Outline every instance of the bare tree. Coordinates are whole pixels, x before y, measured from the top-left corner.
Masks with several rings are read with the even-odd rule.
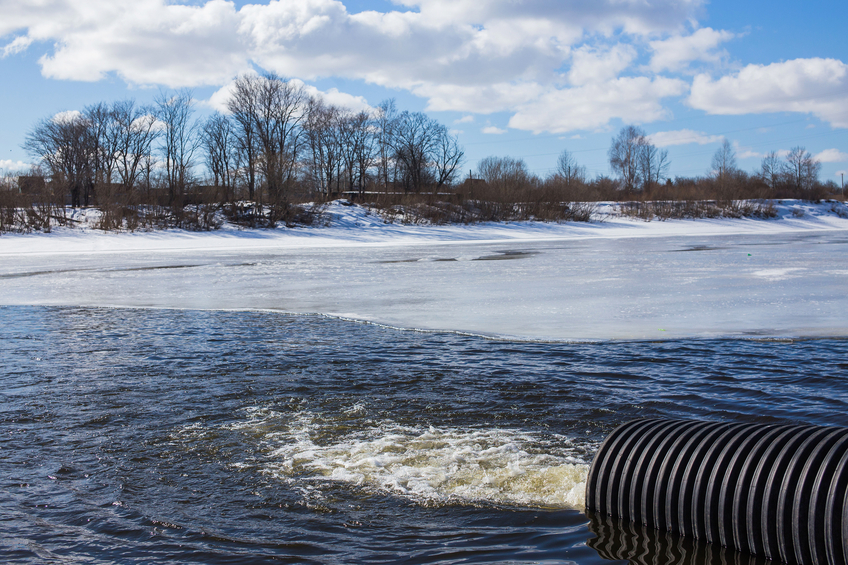
[[[307,145],[309,149],[307,170],[314,186],[317,190],[329,196],[331,192],[340,190],[340,164],[342,160],[340,122],[341,111],[336,106],[326,105],[321,99],[313,99],[308,102],[307,112],[303,125]]]
[[[761,163],[760,176],[770,189],[775,190],[780,182],[781,178],[785,176],[785,164],[780,159],[775,151],[771,151],[763,157]]]
[[[365,185],[368,178],[368,171],[373,167],[376,162],[377,156],[377,144],[376,129],[372,114],[365,111],[361,111],[357,115],[356,121],[359,125],[357,129],[360,138],[355,153],[355,159],[358,169],[358,177],[360,184],[360,191],[364,190]]]
[[[342,152],[345,162],[345,166],[348,176],[348,184],[349,190],[357,190],[361,195],[364,190],[368,170],[371,166],[375,157],[375,143],[371,117],[368,112],[363,111],[356,113],[343,113],[340,117],[339,122],[342,144]]]
[[[452,185],[464,158],[464,152],[459,144],[458,137],[451,134],[444,125],[440,125],[438,129],[436,142],[434,149],[434,160],[436,188],[440,189],[446,185]]]
[[[736,153],[731,143],[725,138],[721,145],[712,157],[711,168],[712,175],[720,181],[724,181],[730,178],[737,170]]]
[[[658,149],[643,136],[637,145],[638,151],[637,159],[639,175],[644,189],[648,189],[653,185],[657,185],[661,183],[662,179],[666,178],[668,170],[670,164],[667,151]]]
[[[378,177],[387,191],[390,185],[390,175],[394,181],[396,176],[389,171],[393,169],[396,171],[394,155],[394,144],[393,140],[395,125],[397,118],[397,111],[394,98],[383,101],[378,107],[375,119],[375,124],[377,136],[378,158]]]
[[[438,140],[437,129],[440,124],[420,112],[412,113],[404,111],[397,118],[393,125],[393,135],[391,140],[393,144],[395,158],[400,169],[405,190],[418,192],[434,181],[431,165],[433,152]]]
[[[78,113],[66,113],[42,120],[27,134],[23,147],[32,155],[40,159],[48,169],[54,183],[62,186],[70,194],[72,207],[80,206],[82,192],[92,183],[95,156],[93,138],[89,122],[84,116]]]
[[[611,167],[618,175],[626,191],[636,190],[642,183],[640,172],[639,158],[646,135],[643,129],[630,125],[621,129],[617,137],[613,139],[608,155]]]
[[[804,191],[811,191],[817,182],[821,167],[821,163],[813,158],[810,152],[806,151],[805,147],[796,146],[786,155],[787,172],[795,188]]]
[[[162,144],[161,148],[170,204],[174,203],[177,194],[184,194],[190,179],[190,172],[193,165],[194,154],[200,144],[201,140],[197,133],[197,125],[191,120],[193,112],[194,100],[191,90],[184,89],[172,95],[160,92],[155,101],[156,105],[156,117],[159,121],[163,129],[161,134]]]
[[[232,200],[234,196],[234,191],[239,165],[239,156],[232,122],[225,116],[216,112],[204,122],[201,140],[205,150],[206,164],[212,174],[214,186],[224,187],[225,199]]]
[[[125,191],[130,192],[135,188],[141,173],[141,165],[151,150],[152,143],[158,135],[157,122],[153,109],[145,106],[136,106],[133,100],[114,103],[112,110],[112,126],[108,135],[112,135],[116,151],[116,171]]]
[[[236,124],[234,133],[238,151],[242,154],[245,167],[248,192],[248,198],[252,201],[256,201],[257,171],[258,155],[259,151],[257,137],[257,124],[259,104],[260,77],[248,74],[237,78],[233,85],[232,93],[227,102],[227,108]]]
[[[269,196],[274,204],[286,203],[288,191],[293,183],[296,165],[303,140],[301,124],[305,117],[308,99],[302,87],[290,81],[285,81],[272,73],[259,78],[258,83],[257,111],[255,122],[257,137],[261,151],[260,167],[267,184]]]
[[[101,102],[96,104],[86,107],[83,113],[91,128],[94,156],[94,171],[90,190],[96,194],[99,187],[110,185],[113,181],[114,172],[116,167],[118,135],[110,135],[114,130],[114,112],[108,104]],[[85,202],[87,206],[90,195],[86,191]]]
[[[483,159],[478,163],[477,176],[493,188],[501,190],[506,193],[511,193],[521,188],[525,188],[536,184],[536,179],[527,168],[526,164],[523,160],[509,157],[499,157],[491,156]]]
[[[554,174],[567,186],[572,186],[585,183],[586,177],[586,172],[585,167],[579,165],[573,155],[568,150],[563,150],[558,157],[556,170]]]

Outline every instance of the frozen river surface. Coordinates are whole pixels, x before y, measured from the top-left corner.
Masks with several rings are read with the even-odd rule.
[[[568,239],[541,241],[378,243],[332,246],[225,249],[169,249],[74,253],[0,254],[0,304],[266,310],[327,315],[373,322],[399,328],[445,330],[528,339],[559,340],[668,339],[702,337],[803,337],[848,336],[848,231],[810,231],[794,233]]]

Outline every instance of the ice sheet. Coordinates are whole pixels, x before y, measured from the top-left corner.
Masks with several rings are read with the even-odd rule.
[[[496,225],[469,227],[424,227],[382,226],[372,217],[374,231],[365,226],[251,234],[66,234],[0,238],[0,304],[74,305],[219,309],[261,309],[330,315],[412,329],[447,330],[527,339],[586,340],[738,336],[771,337],[848,336],[848,219],[816,216],[814,211],[780,220],[711,220],[644,223],[616,221],[585,225]]]

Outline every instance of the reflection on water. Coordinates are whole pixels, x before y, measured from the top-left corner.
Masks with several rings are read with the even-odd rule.
[[[589,529],[596,537],[588,539],[587,544],[598,552],[603,559],[626,561],[633,565],[765,565],[773,563],[767,559],[745,554],[717,545],[711,544],[661,531],[635,523],[600,515],[593,512],[590,515]]]

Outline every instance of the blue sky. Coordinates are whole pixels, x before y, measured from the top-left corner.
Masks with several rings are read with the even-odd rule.
[[[0,0],[0,125],[0,169],[12,170],[32,161],[20,146],[28,130],[41,118],[96,102],[131,98],[147,104],[163,89],[190,87],[206,113],[219,103],[233,77],[248,70],[266,70],[304,81],[314,94],[335,103],[363,107],[394,97],[402,109],[423,110],[455,130],[466,150],[468,170],[488,154],[521,157],[541,176],[551,171],[561,150],[569,149],[592,175],[609,173],[606,153],[611,139],[623,124],[638,124],[670,152],[672,176],[705,175],[712,155],[725,137],[735,145],[740,168],[756,170],[762,154],[802,145],[822,161],[822,179],[840,181],[838,173],[848,168],[848,2],[653,0],[269,0],[253,4],[220,0]]]

